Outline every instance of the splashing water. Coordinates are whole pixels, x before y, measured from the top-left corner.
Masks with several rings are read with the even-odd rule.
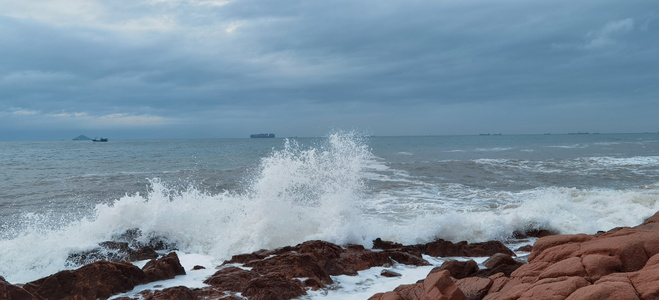
[[[23,214],[21,224],[0,232],[0,275],[13,283],[31,281],[74,266],[68,265],[66,259],[70,253],[94,248],[101,242],[113,239],[129,230],[138,228],[142,235],[137,238],[145,242],[155,236],[175,244],[182,251],[212,256],[219,262],[235,254],[292,245],[308,240],[320,239],[339,244],[354,243],[370,246],[372,240],[378,237],[406,244],[422,243],[438,238],[456,241],[506,240],[514,230],[545,228],[564,233],[593,233],[619,226],[634,226],[659,209],[659,186],[631,187],[626,189],[574,188],[544,186],[518,191],[503,191],[490,188],[471,187],[455,183],[445,184],[430,182],[423,178],[411,176],[404,171],[389,169],[383,161],[371,153],[362,137],[352,132],[337,132],[309,147],[287,139],[280,150],[274,150],[260,161],[258,169],[248,178],[245,191],[228,191],[212,194],[194,186],[182,189],[171,186],[157,178],[150,180],[148,194],[127,195],[109,204],[96,205],[92,214],[86,217],[77,217],[81,212],[72,212],[73,221],[29,212]]]
[[[254,177],[247,191],[242,193],[229,192],[213,195],[191,188],[179,192],[157,179],[150,180],[151,191],[145,196],[137,194],[123,197],[111,204],[97,204],[92,217],[85,217],[56,228],[49,229],[51,220],[30,214],[29,226],[12,238],[0,241],[0,272],[9,280],[23,282],[45,276],[66,268],[66,257],[70,252],[92,248],[99,243],[134,228],[139,228],[145,240],[153,236],[160,236],[177,245],[181,250],[211,255],[219,260],[225,259],[234,254],[295,244],[309,239],[322,239],[337,243],[359,242],[359,213],[355,205],[359,200],[364,189],[364,170],[376,161],[369,150],[354,133],[333,133],[318,147],[305,149],[296,142],[286,140],[283,148],[262,159],[260,170]]]

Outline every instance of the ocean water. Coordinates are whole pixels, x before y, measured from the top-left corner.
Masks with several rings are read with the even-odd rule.
[[[211,268],[235,254],[296,244],[307,240],[320,239],[340,244],[353,243],[371,247],[372,240],[378,237],[406,244],[423,243],[438,239],[476,242],[490,240],[510,242],[513,231],[543,228],[565,233],[591,233],[616,227],[636,225],[659,210],[659,134],[605,134],[384,137],[364,136],[351,132],[334,132],[319,138],[114,141],[96,144],[89,141],[28,142],[0,142],[0,275],[13,283],[24,283],[67,269],[79,267],[66,261],[69,253],[90,249],[131,229],[139,229],[143,241],[157,236],[175,245],[184,261],[192,263],[200,261]],[[377,276],[366,272],[357,278],[335,278],[354,288],[333,287],[348,294],[365,295],[382,288],[368,277]],[[410,284],[427,270],[400,267]],[[332,290],[311,295],[316,298],[331,298]],[[385,279],[392,284],[399,284],[399,279]]]

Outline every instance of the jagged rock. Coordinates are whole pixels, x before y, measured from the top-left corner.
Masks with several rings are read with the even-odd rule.
[[[441,266],[434,268],[430,271],[430,274],[446,270],[450,272],[451,276],[456,279],[464,278],[470,276],[475,273],[479,270],[478,264],[474,260],[464,261],[450,260],[446,260]]]
[[[370,300],[386,300],[390,299],[405,300],[464,300],[467,298],[464,294],[455,284],[451,278],[449,271],[444,270],[440,272],[432,273],[424,280],[412,285],[402,285],[396,288],[394,291],[385,293],[378,293],[368,299]]]
[[[48,299],[62,299],[66,298],[87,299],[107,298],[115,294],[125,292],[131,290],[134,286],[145,283],[147,278],[143,271],[130,263],[122,262],[117,263],[104,261],[100,261],[87,265],[75,270],[68,270],[62,271],[50,276],[25,284],[23,288],[33,294]]]
[[[373,240],[373,244],[372,248],[375,249],[389,250],[390,249],[401,248],[404,246],[401,244],[389,241],[384,241],[380,238],[375,238],[377,239]]]
[[[243,289],[251,279],[261,276],[258,273],[249,271],[236,267],[228,267],[219,270],[213,275],[203,282],[214,287],[216,290],[225,291],[242,292]]]
[[[167,279],[171,279],[178,275],[185,275],[186,273],[184,269],[181,265],[178,257],[175,252],[172,252],[167,255],[157,260],[152,260],[148,262],[142,269],[146,275],[149,282]]]
[[[295,298],[307,294],[302,284],[299,280],[292,280],[281,274],[277,273],[269,274],[255,278],[249,281],[241,294],[251,300],[286,300]]]
[[[158,291],[147,291],[140,293],[144,300],[195,300],[200,299],[200,296],[193,290],[187,287],[182,286],[178,286],[165,289]]]
[[[497,253],[504,253],[515,257],[514,253],[502,243],[498,241],[491,241],[480,243],[474,243],[470,244],[466,242],[453,243],[451,242],[439,239],[439,240],[425,244],[423,249],[425,254],[436,257],[484,257],[493,255]]]
[[[13,285],[8,282],[0,275],[0,299],[7,300],[37,300],[41,299],[24,289],[18,286]]]
[[[403,275],[401,274],[393,271],[391,270],[385,269],[381,271],[380,275],[384,277],[400,277]]]
[[[492,286],[493,280],[489,278],[469,277],[457,280],[456,281],[456,285],[465,295],[468,300],[482,300]]]

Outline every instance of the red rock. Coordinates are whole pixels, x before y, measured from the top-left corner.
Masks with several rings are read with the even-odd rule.
[[[492,285],[493,280],[489,278],[470,277],[466,278],[460,279],[455,282],[456,286],[465,294],[467,300],[481,300],[488,292]]]
[[[640,300],[634,288],[630,282],[608,282],[605,284],[597,284],[583,287],[577,290],[569,296],[566,300]]]
[[[385,269],[383,270],[382,270],[380,275],[384,277],[401,277],[402,275],[402,274],[389,270]]]
[[[147,278],[144,272],[132,264],[125,262],[116,263],[104,261],[100,261],[82,267],[72,271],[70,270],[62,271],[50,276],[25,284],[23,288],[34,295],[40,296],[46,299],[61,299],[65,298],[88,299],[107,298],[115,294],[130,291],[135,285],[146,283]]]
[[[582,234],[575,235],[559,235],[544,237],[539,239],[533,246],[533,250],[529,256],[529,262],[532,262],[536,257],[540,255],[546,250],[554,247],[561,246],[568,244],[576,244],[593,239],[593,237],[588,235]],[[563,258],[570,257],[573,251],[577,251],[579,249],[575,248],[574,250],[570,249],[571,251],[563,256],[559,256],[559,258]],[[555,260],[552,255],[552,258],[546,260]]]
[[[450,260],[446,260],[442,265],[431,270],[430,274],[438,272],[445,270],[449,271],[449,272],[453,278],[458,279],[464,278],[470,276],[475,273],[479,270],[478,264],[474,260],[464,261]]]
[[[520,247],[515,251],[526,252],[531,252],[533,250],[533,246],[531,245],[527,245]]]
[[[203,282],[212,286],[218,290],[225,291],[241,292],[250,280],[259,276],[259,274],[235,267],[228,267],[219,270],[213,275]]]
[[[260,274],[279,273],[290,279],[303,277],[308,278],[313,278],[324,284],[331,284],[333,282],[329,275],[318,264],[312,255],[301,253],[286,253],[258,261],[253,261],[245,265],[253,268],[252,271]]]
[[[421,254],[415,255],[408,252],[393,250],[386,250],[385,252],[389,258],[399,263],[407,265],[422,266],[426,266],[431,264],[421,257]]]
[[[306,294],[306,292],[299,280],[291,280],[285,276],[275,273],[255,278],[249,281],[241,294],[251,300],[286,300],[296,298]]]
[[[502,253],[498,253],[491,256],[486,260],[482,264],[489,269],[493,269],[498,266],[503,265],[516,265],[521,264],[514,259],[510,256],[510,255]]]
[[[184,269],[181,265],[177,255],[175,252],[172,252],[167,255],[157,260],[152,260],[147,263],[142,269],[147,277],[147,281],[149,282],[167,279],[171,279],[178,275],[185,275],[186,273]]]
[[[200,299],[199,295],[192,290],[187,287],[181,286],[174,287],[165,289],[158,291],[148,291],[141,294],[144,300],[195,300]]]
[[[5,281],[3,277],[0,276],[0,299],[7,300],[38,300],[41,298],[38,298],[34,295],[19,286],[13,285]]]
[[[418,283],[411,285],[401,285],[391,292],[377,294],[368,299],[379,300],[399,299],[402,300],[465,300],[466,298],[464,294],[455,284],[451,278],[450,273],[446,270],[440,272],[432,273],[424,280]]]
[[[379,238],[378,238],[373,241],[373,244],[372,248],[375,249],[390,250],[388,249],[402,248],[403,246],[402,244],[396,243],[389,241],[384,241]]]
[[[502,243],[497,241],[492,241],[481,243],[475,243],[469,244],[466,242],[453,243],[442,239],[426,244],[424,248],[424,253],[431,256],[438,257],[484,257],[493,255],[497,253],[504,253],[512,256],[516,255]]]

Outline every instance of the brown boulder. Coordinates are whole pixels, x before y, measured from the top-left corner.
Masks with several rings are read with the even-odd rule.
[[[259,276],[259,274],[236,267],[226,267],[218,271],[213,275],[203,282],[212,286],[216,289],[222,291],[226,291],[241,292],[250,280]]]
[[[435,257],[485,257],[493,255],[497,253],[504,253],[511,256],[515,256],[514,252],[513,252],[502,243],[498,241],[491,241],[480,243],[474,243],[470,244],[465,242],[454,243],[440,239],[424,245],[423,249],[425,254]]]
[[[396,288],[394,291],[385,293],[378,293],[368,299],[372,300],[387,300],[391,299],[408,300],[466,300],[464,293],[456,286],[451,277],[449,271],[443,271],[430,274],[426,279],[415,284],[409,285],[402,285]]]
[[[470,277],[457,280],[456,285],[465,295],[467,300],[482,300],[485,295],[487,294],[493,283],[493,280],[489,278]]]
[[[434,268],[430,271],[430,274],[446,270],[450,273],[453,278],[457,279],[461,279],[466,277],[471,276],[479,270],[478,264],[474,260],[464,261],[450,260],[446,260],[441,266]]]
[[[147,277],[147,281],[149,282],[174,278],[177,275],[185,275],[186,273],[184,269],[181,265],[178,257],[175,252],[172,252],[167,255],[157,260],[152,260],[148,262],[142,269]]]
[[[19,286],[13,285],[5,281],[4,278],[0,276],[0,299],[7,300],[37,300],[41,299],[32,294]]]
[[[68,270],[62,271],[50,276],[25,284],[24,289],[31,293],[42,297],[46,299],[62,299],[66,298],[87,299],[107,298],[115,294],[129,291],[135,286],[141,284],[146,283],[146,276],[142,270],[132,264],[125,262],[116,263],[104,261],[100,261],[87,265],[75,270]]]
[[[147,300],[195,300],[200,299],[199,295],[192,290],[187,287],[182,286],[178,286],[165,289],[158,291],[148,291],[141,293],[142,299]]]
[[[385,269],[381,271],[380,275],[384,277],[400,277],[403,275],[401,274],[393,271],[391,270]]]
[[[253,267],[252,271],[264,275],[270,273],[279,273],[290,279],[302,277],[313,278],[324,284],[331,284],[333,282],[329,275],[319,265],[312,255],[300,253],[287,253],[257,261],[252,261],[244,266]]]
[[[302,284],[299,280],[292,280],[281,274],[274,273],[255,278],[249,281],[241,294],[251,300],[286,300],[295,298],[307,294]]]

